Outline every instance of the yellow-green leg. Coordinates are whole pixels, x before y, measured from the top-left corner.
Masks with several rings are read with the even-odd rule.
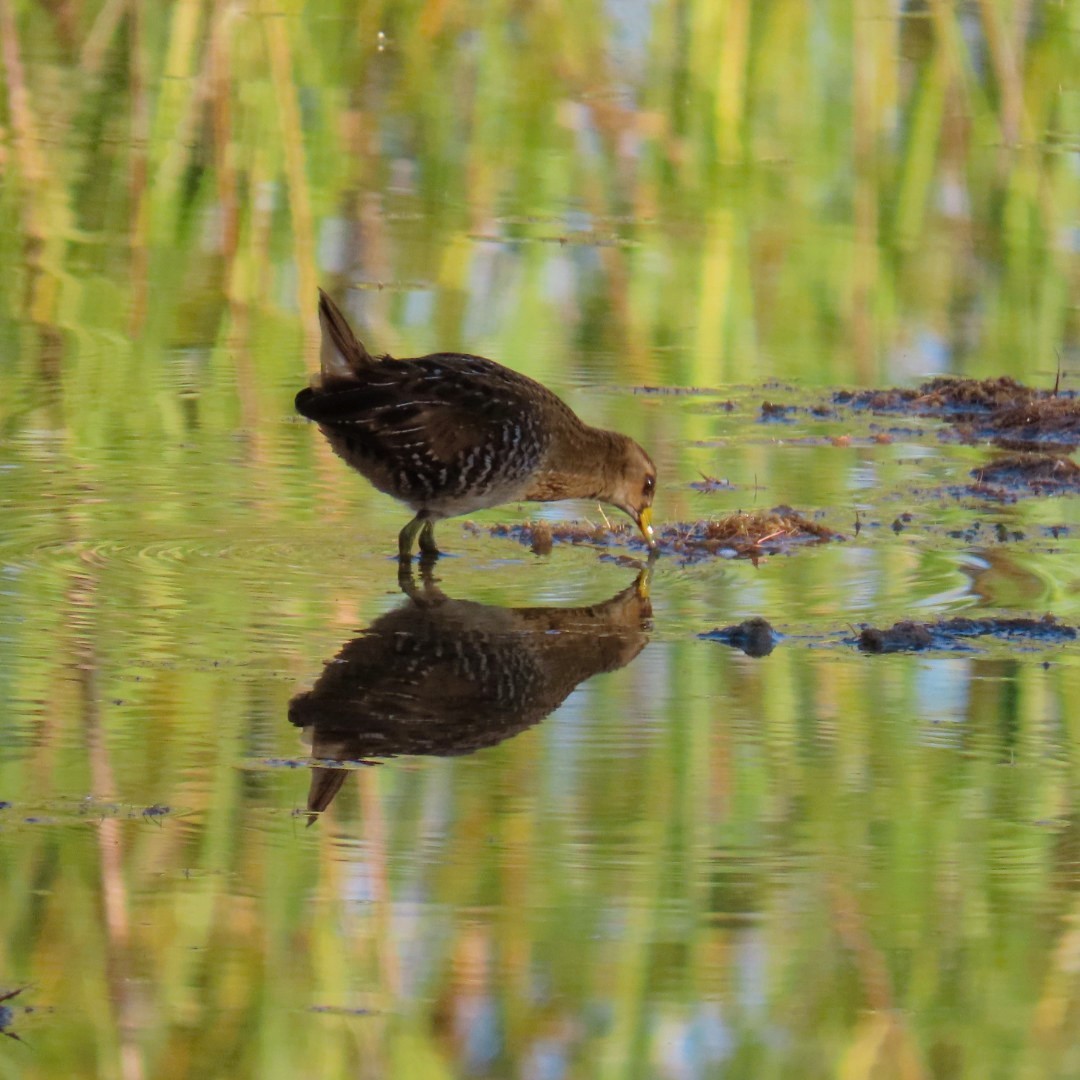
[[[426,557],[437,557],[440,553],[434,538],[434,522],[419,514],[403,528],[399,536],[399,559],[406,560],[411,558],[413,547],[418,537],[420,553]]]
[[[421,553],[425,556],[430,557],[435,557],[439,556],[440,552],[436,544],[434,536],[434,522],[429,520],[424,523],[419,535],[419,545]]]
[[[399,535],[399,560],[409,560],[412,554],[412,550],[418,534],[425,525],[425,521],[421,515],[417,515],[402,529]]]

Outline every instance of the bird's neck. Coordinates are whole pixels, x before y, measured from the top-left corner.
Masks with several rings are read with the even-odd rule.
[[[614,463],[621,459],[621,437],[615,433],[588,426],[579,422],[562,430],[554,441],[542,468],[535,474],[534,483],[524,498],[533,501],[553,501],[578,498],[583,499],[604,498]]]

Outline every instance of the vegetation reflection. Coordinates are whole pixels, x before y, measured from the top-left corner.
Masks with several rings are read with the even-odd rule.
[[[800,0],[177,0],[0,0],[0,963],[0,1036],[4,1076],[512,1078],[1072,1078],[1080,1074],[1080,675],[1074,644],[926,657],[807,647],[802,631],[977,607],[1080,620],[1075,497],[987,508],[922,500],[912,528],[888,530],[919,484],[984,463],[982,452],[900,432],[893,445],[804,443],[756,422],[762,381],[879,385],[933,372],[1015,376],[1071,389],[1080,330],[1077,271],[1080,4],[1058,0],[804,2]],[[435,597],[425,583],[394,613],[420,675],[440,626],[465,626],[448,653],[488,665],[513,657],[504,680],[526,705],[474,704],[415,682],[409,723],[366,716],[348,696],[367,678],[384,691],[406,676],[385,633],[350,642],[292,714],[325,700],[325,720],[305,715],[317,754],[367,757],[438,743],[435,705],[457,707],[462,742],[507,739],[481,753],[358,769],[319,828],[302,827],[306,774],[266,765],[295,751],[288,701],[387,600],[389,509],[291,415],[295,386],[317,363],[316,286],[338,295],[358,329],[397,356],[443,348],[483,352],[553,387],[588,419],[655,447],[664,482],[657,518],[669,522],[785,501],[844,516],[872,502],[884,527],[763,564],[660,562],[651,593],[659,627],[632,665],[580,683],[642,650],[648,604],[634,586],[601,605],[611,629],[540,635],[529,616],[621,588],[623,568],[566,544],[549,563],[488,534],[463,536],[453,590],[501,607]],[[786,640],[755,661],[697,634],[766,615]],[[625,393],[629,388],[718,387],[714,396]],[[693,493],[699,469],[732,485]]]

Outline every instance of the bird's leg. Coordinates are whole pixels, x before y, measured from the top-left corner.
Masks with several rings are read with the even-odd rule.
[[[417,514],[401,531],[399,535],[399,559],[406,562],[411,558],[413,546],[418,534],[428,525],[421,513]],[[421,538],[421,548],[424,542]]]
[[[435,542],[434,533],[434,522],[428,519],[424,523],[419,535],[419,547],[423,557],[437,557],[441,554]]]

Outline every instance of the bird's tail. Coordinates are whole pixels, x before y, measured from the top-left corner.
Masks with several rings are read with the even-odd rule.
[[[360,370],[375,362],[364,345],[357,339],[342,312],[321,288],[319,294],[319,314],[322,337],[320,360],[323,385],[336,381],[352,381]]]

